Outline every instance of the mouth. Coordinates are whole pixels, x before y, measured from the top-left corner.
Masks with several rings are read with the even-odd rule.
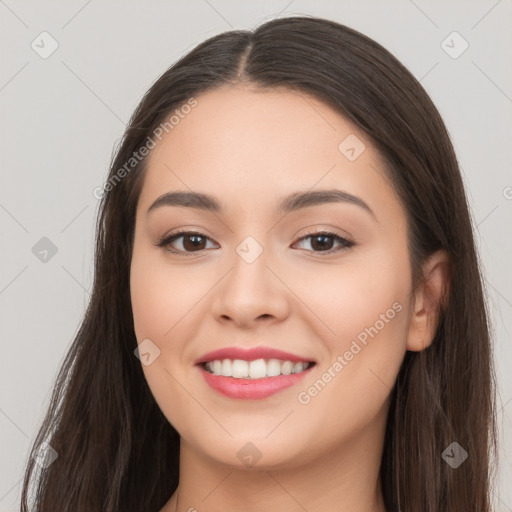
[[[267,359],[262,358],[250,360],[225,358],[227,359],[216,359],[196,364],[207,384],[215,391],[226,397],[234,399],[253,400],[266,398],[299,383],[312,369],[317,364],[313,361],[293,361],[286,359],[277,359],[273,358]]]

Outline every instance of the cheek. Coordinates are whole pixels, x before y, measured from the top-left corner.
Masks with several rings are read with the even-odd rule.
[[[326,275],[322,276],[323,269],[316,274],[315,285],[309,287],[308,297],[318,305],[324,306],[319,315],[332,332],[322,337],[328,353],[315,375],[302,386],[299,402],[305,406],[305,411],[322,410],[339,411],[340,413],[324,415],[323,422],[316,427],[334,431],[340,428],[340,423],[351,431],[369,422],[381,412],[393,387],[405,353],[409,306],[408,301],[410,281],[409,272],[409,263],[406,251],[392,253],[387,249],[373,251],[363,258],[354,258],[354,262],[338,271],[326,268]],[[344,416],[343,411],[351,411],[349,416]]]
[[[157,251],[139,247],[134,250],[131,264],[130,279],[131,300],[134,320],[134,330],[139,344],[144,340],[149,339],[159,348],[158,356],[148,365],[141,363],[145,378],[158,405],[171,424],[180,432],[189,430],[187,417],[183,413],[190,405],[190,397],[180,384],[186,381],[187,376],[186,369],[190,362],[187,341],[195,336],[196,324],[191,311],[203,292],[192,285],[190,273],[174,270],[162,263]]]
[[[331,265],[316,265],[309,270],[302,268],[289,273],[288,279],[294,279],[293,289],[315,316],[315,325],[319,326],[319,333],[331,352],[343,350],[349,346],[351,341],[361,333],[360,339],[364,340],[365,329],[377,324],[380,338],[389,336],[391,343],[400,342],[396,334],[405,330],[406,324],[404,320],[410,284],[409,262],[406,251],[391,251],[385,247],[359,253],[355,253],[339,264]],[[305,273],[309,273],[311,277],[304,279]]]
[[[132,259],[130,280],[131,300],[133,312],[135,332],[138,340],[146,338],[164,341],[171,337],[181,319],[187,316],[201,295],[201,288],[200,283],[194,283],[194,276],[190,269],[177,270],[165,265],[158,251],[141,249],[139,252],[135,251]]]

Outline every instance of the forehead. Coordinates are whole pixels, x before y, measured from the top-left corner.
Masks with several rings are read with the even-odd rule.
[[[197,104],[164,135],[150,154],[140,201],[144,207],[163,193],[174,190],[208,193],[222,198],[223,203],[238,202],[243,195],[245,208],[261,208],[267,197],[280,197],[294,191],[320,188],[341,187],[351,193],[382,203],[385,195],[391,202],[395,200],[393,192],[383,178],[383,167],[378,154],[366,136],[344,117],[317,98],[285,89],[263,90],[250,87],[226,87],[196,96]]]
[[[246,161],[244,167],[250,166],[249,157],[257,156],[259,162],[271,160],[275,163],[283,147],[289,150],[279,158],[288,161],[300,160],[307,154],[328,153],[332,158],[333,150],[337,153],[339,143],[349,134],[358,135],[360,139],[365,138],[358,130],[340,115],[321,101],[306,94],[285,89],[262,90],[249,86],[238,86],[209,91],[196,98],[197,104],[187,115],[181,116],[180,122],[171,129],[153,153],[154,157],[167,149],[180,148],[182,154],[189,149],[196,150],[191,154],[187,154],[188,161],[202,158],[207,152],[209,158]]]

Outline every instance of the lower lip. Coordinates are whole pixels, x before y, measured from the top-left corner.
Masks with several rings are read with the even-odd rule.
[[[200,365],[199,368],[204,378],[208,385],[218,392],[228,397],[248,400],[265,398],[296,384],[311,370],[314,364],[298,374],[282,375],[274,377],[268,377],[257,379],[244,379],[215,375],[207,371]]]

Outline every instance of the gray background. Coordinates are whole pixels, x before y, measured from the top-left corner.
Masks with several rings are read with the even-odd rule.
[[[20,0],[0,0],[0,33],[2,57],[0,75],[1,164],[0,213],[2,247],[0,265],[1,350],[0,365],[0,512],[16,510],[21,488],[20,482],[27,452],[47,405],[56,373],[75,334],[89,298],[92,281],[94,223],[98,205],[92,191],[106,179],[112,150],[135,106],[156,77],[187,51],[208,37],[235,28],[252,28],[273,17],[304,13],[329,18],[355,28],[372,37],[396,55],[422,83],[445,119],[462,167],[489,294],[490,311],[496,339],[495,349],[500,390],[498,417],[501,428],[501,487],[493,494],[497,511],[512,511],[512,472],[512,349],[510,339],[512,303],[511,269],[512,177],[511,170],[512,96],[512,0],[446,1],[407,0],[385,1],[276,1],[193,0],[188,2],[75,0],[32,3]],[[55,52],[44,60],[31,46],[33,40],[39,52],[50,50],[50,39],[37,36],[46,30],[59,45]],[[58,250],[55,254],[37,252],[49,242],[39,240],[47,236]],[[459,56],[466,40],[470,47]],[[449,35],[456,30],[463,39]]]

